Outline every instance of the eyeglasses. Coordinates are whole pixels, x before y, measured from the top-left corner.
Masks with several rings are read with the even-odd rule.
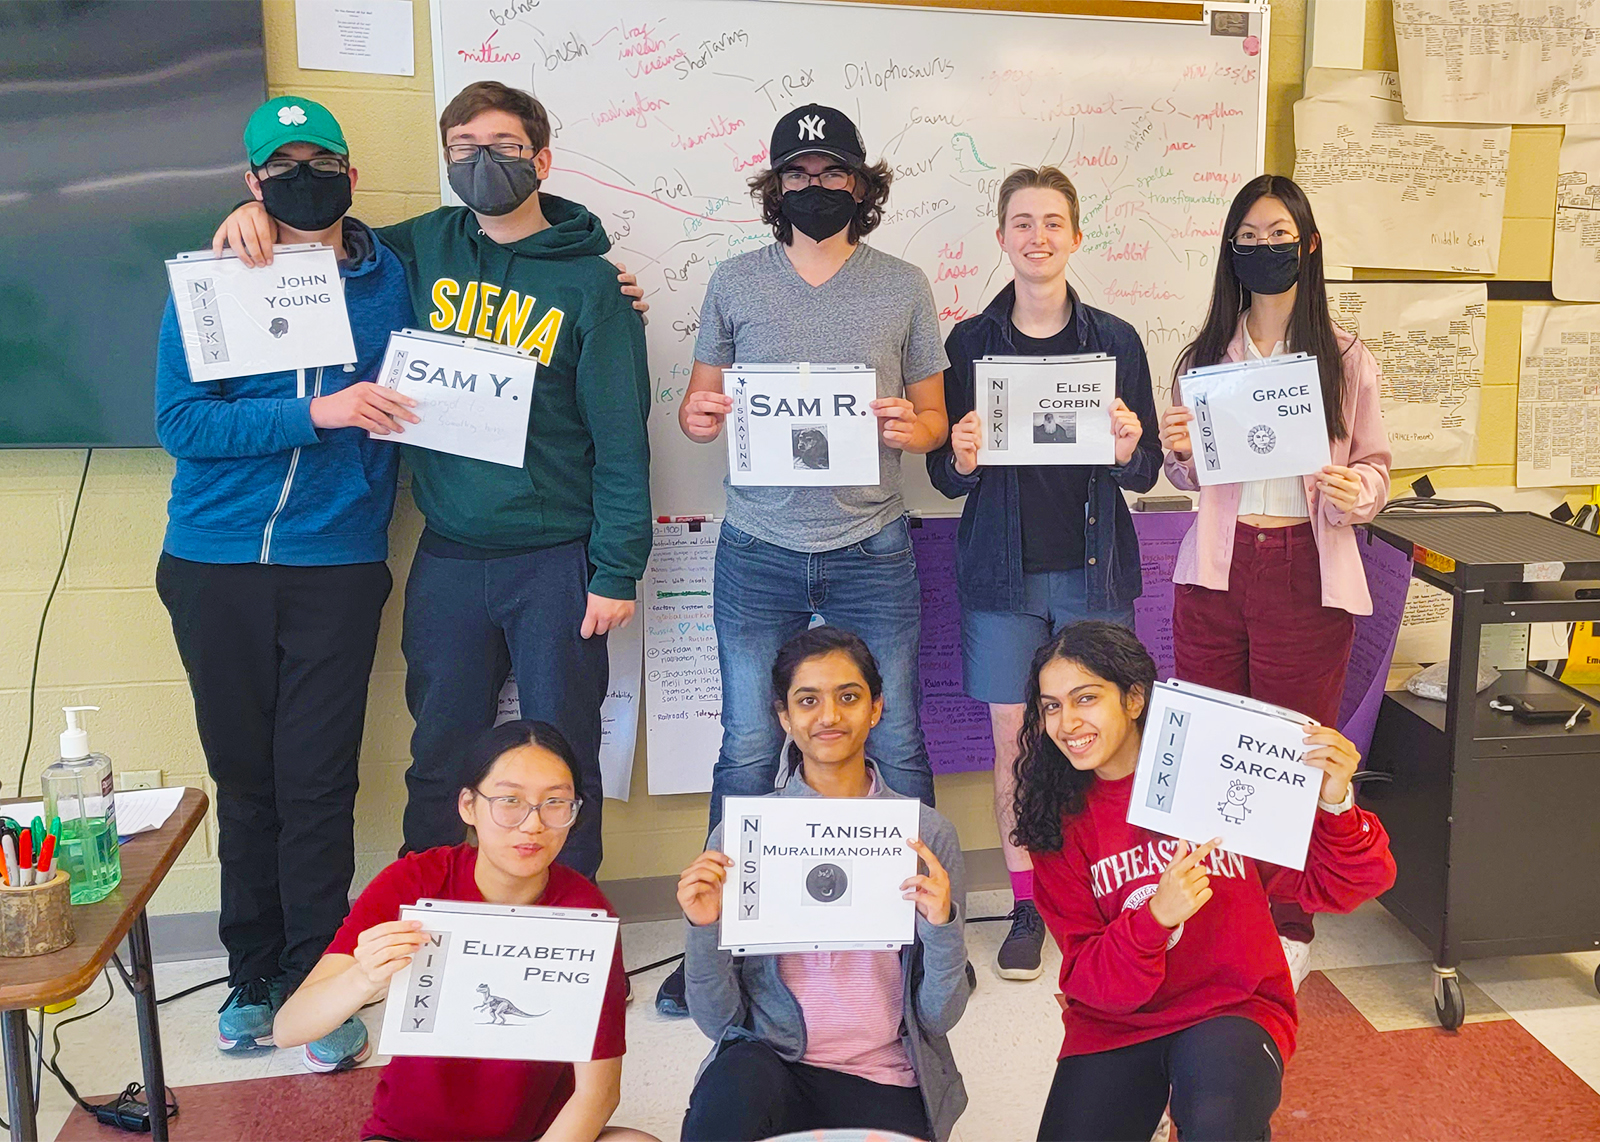
[[[490,796],[475,790],[477,794],[489,803],[491,818],[497,826],[507,829],[519,829],[533,813],[537,812],[543,825],[552,829],[563,829],[573,825],[582,803],[581,798],[548,798],[535,804],[517,796]]]
[[[780,185],[784,191],[801,191],[816,182],[828,190],[841,190],[849,188],[854,173],[847,168],[831,167],[814,176],[799,167],[791,167],[780,172]]]
[[[502,163],[513,163],[524,157],[524,152],[534,152],[533,146],[509,142],[503,142],[486,145],[472,144],[452,144],[445,148],[450,163],[470,163],[476,160],[480,152],[486,151],[494,161]]]
[[[1277,255],[1296,249],[1301,241],[1297,238],[1285,241],[1273,242],[1262,241],[1255,238],[1236,237],[1230,240],[1230,245],[1233,251],[1241,255],[1248,255],[1260,248],[1265,248]]]
[[[262,178],[286,178],[296,176],[302,166],[309,166],[313,176],[326,178],[338,176],[348,171],[349,165],[346,159],[335,156],[320,156],[309,160],[271,159],[259,168]]]

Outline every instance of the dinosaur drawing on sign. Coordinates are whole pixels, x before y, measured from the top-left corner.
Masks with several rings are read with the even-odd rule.
[[[487,984],[479,984],[477,990],[484,999],[473,1011],[487,1011],[489,1015],[488,1024],[507,1026],[505,1016],[510,1015],[525,1018],[537,1018],[549,1012],[528,1013],[515,1006],[510,1000],[493,995]]]

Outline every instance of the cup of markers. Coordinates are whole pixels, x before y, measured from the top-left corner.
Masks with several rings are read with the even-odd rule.
[[[0,872],[0,957],[28,957],[57,951],[71,943],[75,937],[70,910],[70,880],[65,869],[59,867],[60,821],[57,817],[47,831],[41,818],[35,817],[29,827],[7,818],[0,818],[0,850],[4,857]]]

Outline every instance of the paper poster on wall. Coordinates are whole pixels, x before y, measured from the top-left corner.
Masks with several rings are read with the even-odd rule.
[[[932,771],[938,774],[992,769],[995,754],[988,705],[966,696],[963,687],[960,604],[955,579],[956,534],[960,519],[953,517],[924,517],[913,520],[911,532],[921,598],[921,634],[919,664],[922,703],[920,717]]]
[[[1569,125],[1564,130],[1559,157],[1555,207],[1551,288],[1555,298],[1570,301],[1600,302],[1600,126]]]
[[[1197,844],[1220,836],[1225,852],[1303,870],[1323,772],[1303,764],[1305,716],[1292,711],[1183,682],[1158,682],[1153,690],[1127,817],[1129,823]]]
[[[166,263],[177,318],[192,381],[203,382],[258,374],[354,363],[356,355],[335,252],[321,243],[276,247],[272,266],[249,268],[230,252],[218,257],[208,250],[180,254]]]
[[[978,451],[979,465],[1109,465],[1115,462],[1111,410],[1116,397],[1115,359],[1103,353],[1050,357],[987,356],[974,364],[974,381],[983,428]]]
[[[392,333],[379,374],[379,383],[413,398],[420,423],[405,425],[403,434],[380,439],[513,467],[523,465],[537,361],[516,350],[475,338],[462,338],[409,329]]]
[[[1139,542],[1143,591],[1135,603],[1135,631],[1156,663],[1158,679],[1171,679],[1175,674],[1172,622],[1175,590],[1172,578],[1179,549],[1185,536],[1193,525],[1197,513],[1190,511],[1177,512],[1132,512],[1132,519]]]
[[[649,794],[654,795],[710,791],[712,770],[721,745],[721,678],[713,613],[714,561],[720,526],[717,522],[656,524],[654,543],[642,588],[645,716]]]
[[[1295,178],[1312,202],[1328,265],[1377,267],[1493,274],[1497,268],[1510,146],[1510,127],[1455,127],[1405,121],[1397,75],[1393,72],[1314,68],[1306,74],[1305,97],[1294,104]]]
[[[1384,425],[1396,468],[1470,464],[1475,463],[1487,321],[1487,287],[1483,282],[1397,283],[1330,283],[1326,290],[1333,320],[1361,339],[1380,365],[1380,399]]]
[[[636,750],[643,644],[643,622],[637,617],[624,628],[608,632],[609,682],[601,711],[602,733],[599,756],[604,796],[609,799],[628,801]],[[499,695],[496,725],[522,717],[517,681],[513,675],[508,677]]]
[[[1204,486],[1313,474],[1331,461],[1317,359],[1301,352],[1260,360],[1225,364],[1189,371],[1179,381],[1184,402],[1195,414],[1190,429],[1198,482]]]
[[[726,426],[730,483],[735,486],[866,486],[880,483],[878,427],[871,403],[877,396],[875,371],[864,365],[798,364],[736,364],[724,371],[724,388],[734,401]]]
[[[295,14],[298,66],[306,70],[323,70],[410,76],[415,75],[412,0],[295,0]]]
[[[731,797],[724,800],[722,846],[736,862],[725,883],[719,946],[738,955],[820,950],[897,949],[914,939],[915,904],[902,898],[902,883],[917,872],[917,855],[904,842],[919,835],[920,802],[901,798]]]
[[[424,900],[401,909],[399,919],[420,921],[429,940],[391,980],[378,1049],[391,1055],[590,1062],[618,936],[618,920],[598,911]]]
[[[1600,482],[1600,305],[1529,306],[1522,309],[1521,361],[1517,410],[1517,487],[1557,486]]]

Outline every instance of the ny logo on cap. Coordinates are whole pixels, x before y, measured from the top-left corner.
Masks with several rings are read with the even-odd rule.
[[[801,119],[799,123],[800,139],[805,140],[820,140],[824,139],[823,130],[825,122],[820,116],[810,115]]]

